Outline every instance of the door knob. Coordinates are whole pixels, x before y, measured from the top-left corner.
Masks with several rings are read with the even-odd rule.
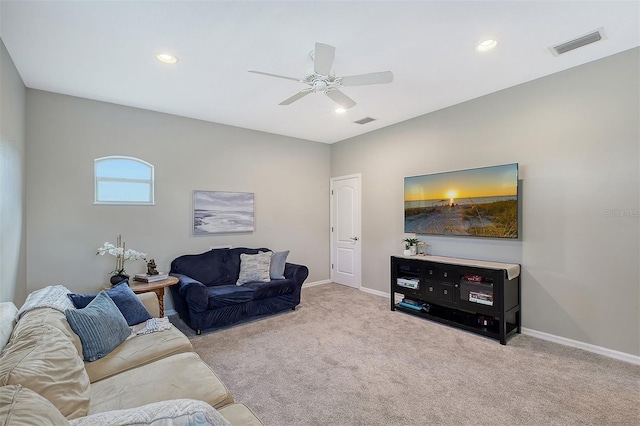
[[[350,239],[354,241],[358,241],[358,237],[351,237]]]

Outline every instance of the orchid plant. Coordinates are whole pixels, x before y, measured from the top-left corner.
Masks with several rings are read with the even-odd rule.
[[[127,260],[140,260],[138,259],[146,260],[146,253],[139,252],[131,249],[125,249],[125,244],[122,240],[121,235],[118,235],[116,245],[105,241],[104,245],[97,250],[96,255],[110,254],[116,257],[116,262],[115,269],[110,272],[111,275],[124,275],[125,273],[124,265]]]

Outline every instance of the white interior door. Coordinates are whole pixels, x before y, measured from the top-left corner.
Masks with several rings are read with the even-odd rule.
[[[333,282],[357,288],[361,286],[361,235],[360,174],[341,177],[331,178],[331,278]]]

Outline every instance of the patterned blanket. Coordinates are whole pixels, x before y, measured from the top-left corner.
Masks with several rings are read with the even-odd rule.
[[[38,308],[42,308],[46,307],[55,309],[64,313],[66,309],[73,309],[74,307],[67,294],[71,293],[67,288],[61,285],[57,285],[53,286],[49,286],[33,292],[29,294],[26,301],[17,314],[17,322],[27,312]]]
[[[148,320],[144,323],[139,324],[131,327],[133,336],[136,336],[171,329],[172,325],[169,320],[167,316],[163,318],[152,318]]]

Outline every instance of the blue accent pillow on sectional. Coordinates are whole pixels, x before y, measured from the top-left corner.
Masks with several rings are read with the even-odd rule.
[[[102,290],[84,309],[67,309],[65,313],[68,323],[81,340],[84,361],[92,362],[107,355],[129,337],[131,331],[123,315],[110,297]]]
[[[285,279],[284,274],[285,267],[286,261],[289,251],[286,251],[273,253],[271,260],[270,269],[270,277],[273,281],[275,279],[278,280]]]
[[[144,305],[130,288],[127,282],[122,282],[105,292],[114,302],[126,320],[128,325],[132,326],[153,318],[146,309]],[[69,293],[68,296],[71,300],[74,306],[79,309],[85,308],[96,296],[96,294],[90,294],[86,295]]]

